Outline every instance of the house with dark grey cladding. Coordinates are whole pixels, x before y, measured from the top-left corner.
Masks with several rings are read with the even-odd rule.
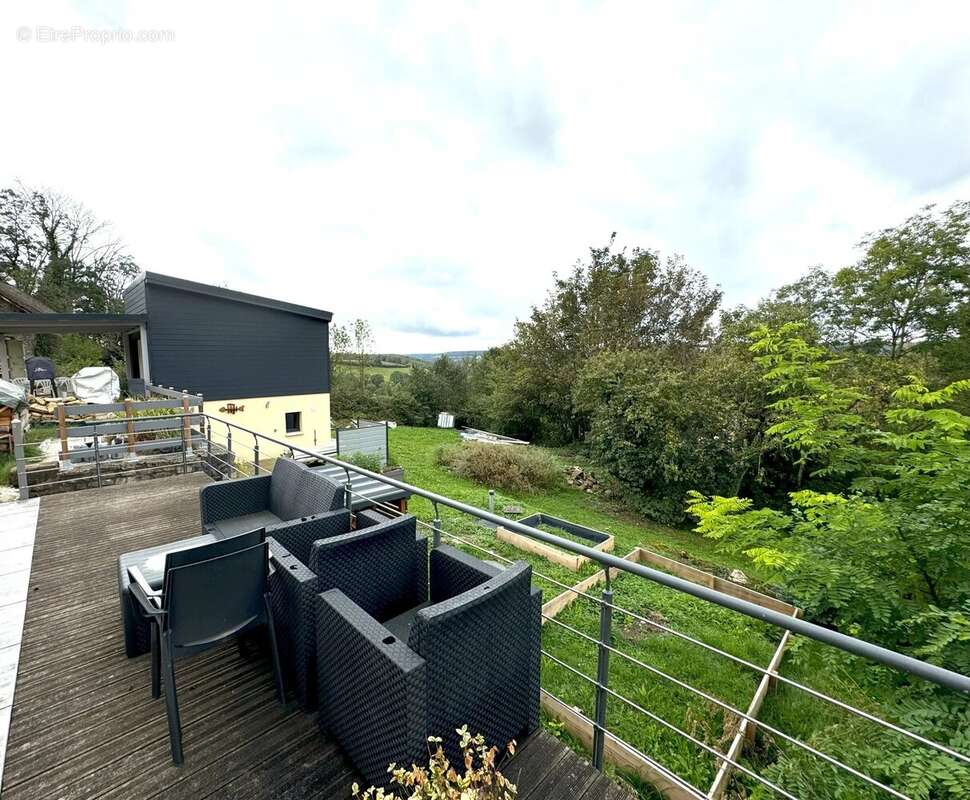
[[[330,387],[329,334],[330,312],[147,271],[125,291],[125,314],[145,321],[124,336],[129,383],[133,390],[143,382],[202,393],[207,413],[308,449],[323,447],[330,442]]]

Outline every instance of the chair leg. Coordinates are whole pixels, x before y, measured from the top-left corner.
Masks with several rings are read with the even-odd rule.
[[[157,699],[161,696],[160,675],[160,671],[161,649],[159,637],[159,627],[157,623],[153,621],[150,623],[151,633],[151,690],[153,699]]]
[[[161,636],[161,669],[165,685],[165,694],[168,723],[173,763],[177,766],[183,765],[183,754],[181,736],[181,730],[175,683],[174,658],[169,635],[164,632]]]
[[[285,704],[285,692],[282,677],[281,665],[279,656],[277,638],[272,610],[268,594],[264,594],[264,604],[266,615],[268,631],[274,671],[274,675],[278,697],[281,704]]]

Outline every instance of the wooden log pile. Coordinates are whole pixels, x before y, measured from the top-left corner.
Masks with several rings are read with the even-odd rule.
[[[12,425],[12,421],[14,417],[14,413],[11,408],[4,406],[0,408],[0,452],[12,452],[13,448]]]
[[[28,399],[28,408],[30,415],[31,422],[51,422],[56,420],[58,406],[63,405],[67,407],[81,404],[81,401],[74,397],[60,398],[39,397],[31,395]],[[69,411],[67,416],[71,419]]]

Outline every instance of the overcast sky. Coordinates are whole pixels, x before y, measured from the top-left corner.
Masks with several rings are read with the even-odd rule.
[[[333,310],[338,321],[367,316],[384,351],[411,352],[480,348],[506,341],[517,318],[542,299],[551,279],[616,231],[619,244],[677,252],[723,287],[728,303],[750,302],[816,263],[837,267],[856,258],[855,242],[868,230],[896,223],[926,202],[970,199],[970,3],[550,3],[395,3],[375,6],[355,2],[249,6],[243,3],[5,2],[0,7],[0,70],[5,75],[0,130],[0,186],[18,179],[68,193],[111,222],[143,268]]]

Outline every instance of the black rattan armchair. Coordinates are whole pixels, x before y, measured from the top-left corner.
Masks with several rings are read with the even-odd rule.
[[[200,491],[202,534],[188,539],[124,554],[118,561],[118,586],[127,657],[134,657],[150,651],[150,626],[130,594],[130,567],[136,567],[143,573],[152,589],[157,590],[162,586],[162,566],[166,553],[176,549],[185,549],[233,537],[253,530],[264,529],[286,549],[303,554],[304,564],[309,556],[309,547],[316,540],[351,530],[351,513],[344,508],[345,491],[332,481],[294,460],[278,459],[271,475],[219,482],[205,486]]]
[[[311,518],[316,519],[330,513],[345,515],[345,489],[301,463],[291,459],[278,458],[270,475],[217,482],[203,487],[199,494],[202,529],[220,539],[260,527],[266,528],[269,535],[280,526],[300,527]]]
[[[430,604],[421,604],[383,623],[338,588],[324,592],[317,597],[318,688],[321,726],[337,739],[366,780],[379,786],[387,783],[387,765],[419,763],[426,758],[427,736],[441,736],[448,757],[460,764],[453,733],[461,724],[483,734],[490,745],[502,746],[533,731],[538,727],[541,618],[541,591],[531,588],[531,566],[522,561],[502,570],[445,545],[431,551]],[[393,565],[386,564],[385,574],[392,579]]]
[[[302,535],[286,537],[292,529],[287,529],[281,539],[276,538],[279,529],[271,532],[269,540],[275,570],[271,597],[276,615],[282,661],[289,681],[295,688],[301,706],[310,711],[317,705],[316,595],[327,589],[338,587],[380,619],[388,619],[400,611],[413,606],[427,595],[427,539],[416,534],[416,524],[413,515],[389,519],[373,512],[362,511],[355,514],[356,530],[333,526],[331,534],[308,543]],[[381,574],[388,564],[394,565],[394,580],[388,583]]]
[[[173,764],[183,764],[180,720],[175,681],[175,659],[202,651],[258,627],[264,627],[268,630],[277,693],[281,704],[285,698],[272,609],[270,605],[268,543],[262,540],[262,530],[228,539],[170,553],[165,558],[164,589],[160,592],[152,588],[137,567],[131,567],[131,594],[145,616],[152,621],[152,696],[158,698],[163,681]]]

